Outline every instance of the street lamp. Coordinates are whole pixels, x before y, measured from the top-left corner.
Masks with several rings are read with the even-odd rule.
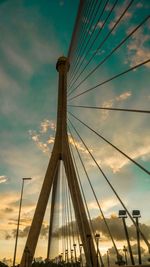
[[[20,198],[19,211],[18,216],[17,227],[16,234],[15,245],[14,254],[13,263],[13,267],[15,266],[16,257],[17,247],[18,238],[19,232],[20,218],[21,213],[22,201],[23,195],[24,183],[26,180],[30,180],[33,178],[22,178],[22,185]]]
[[[123,250],[125,258],[125,262],[127,266],[128,265],[127,256],[127,249],[124,245],[123,248]]]
[[[65,262],[69,263],[67,262],[69,262],[68,255],[68,249],[66,249],[65,252]]]
[[[73,254],[74,250],[72,248],[71,250],[71,262],[73,262]]]
[[[118,217],[122,219],[124,227],[126,238],[128,244],[129,254],[130,252],[130,257],[132,265],[136,265],[135,264],[132,252],[130,241],[128,232],[126,223],[125,218],[126,220],[127,216],[126,210],[119,210],[119,212]]]
[[[95,234],[96,245],[97,249],[97,262],[96,266],[98,267],[99,266],[98,261],[98,255],[99,249],[98,248],[99,244],[99,240],[100,236],[99,234]]]
[[[139,224],[139,218],[141,217],[140,212],[139,210],[133,210],[132,213],[132,215],[136,222],[136,226],[137,238],[138,254],[139,260],[139,265],[143,264],[142,263],[141,255],[140,240]]]
[[[109,255],[109,251],[107,249],[107,266],[110,267],[110,262]]]
[[[74,249],[75,261],[76,263],[77,261],[77,257],[76,248],[76,244],[74,243],[73,245]]]
[[[79,244],[80,256],[80,266],[83,267],[82,256],[82,250],[83,244]]]

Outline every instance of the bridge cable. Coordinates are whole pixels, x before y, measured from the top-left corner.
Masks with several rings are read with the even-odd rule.
[[[129,217],[138,231],[141,235],[143,239],[149,250],[149,254],[150,252],[150,245],[148,241],[143,233],[132,217],[130,213],[121,199],[113,186],[102,169],[91,152],[81,136],[74,126],[72,122],[70,120],[70,123],[72,127],[81,141],[91,157],[95,163],[99,170],[102,174],[106,181],[110,187],[121,204],[126,211]]]
[[[94,53],[91,57],[90,59],[86,64],[87,67],[93,58],[97,53],[103,45],[107,40],[108,38],[116,27],[118,26],[121,20],[125,14],[128,10],[129,8],[132,4],[134,0],[131,0],[124,11],[123,12],[114,25],[103,40],[98,47]],[[83,72],[85,69],[82,71]],[[81,72],[80,75],[82,74]]]
[[[70,59],[70,57],[71,57],[74,46],[74,44],[76,41],[77,33],[80,23],[81,17],[82,17],[81,15],[83,10],[83,6],[84,2],[83,4],[84,1],[80,1],[79,8],[78,6],[78,11],[75,23],[74,29],[72,35],[70,44],[68,52],[68,59]]]
[[[69,244],[69,248],[68,249],[70,248],[68,251],[68,255],[69,255],[69,250],[70,251],[70,257],[71,255],[71,235],[70,222],[69,206],[68,203],[68,188],[69,190],[67,180],[66,178],[66,200],[67,214],[67,222],[68,234]]]
[[[66,242],[65,227],[65,220],[64,216],[65,218],[64,213],[65,215],[64,208],[64,179],[63,170],[63,166],[62,168],[62,243],[63,255],[65,255],[65,251],[67,246],[66,247]]]
[[[81,192],[84,202],[85,207],[88,217],[90,227],[93,237],[94,235],[94,229],[92,223],[92,221],[88,207],[88,204],[87,203],[85,194],[83,188],[81,181],[81,180],[78,168],[76,162],[72,147],[73,146],[69,145],[70,146],[70,150],[72,155],[72,157],[74,164],[77,176],[78,181],[80,188]],[[74,144],[74,141],[72,137],[73,142]],[[69,130],[69,127],[68,128]],[[70,134],[71,136],[71,133]]]
[[[65,191],[65,187],[64,178],[63,169],[62,171],[62,185],[63,199],[63,214],[62,212],[63,218],[63,224],[62,224],[64,228],[63,232],[64,238],[64,244],[63,248],[64,256],[65,258],[65,254],[67,247],[66,232],[66,223],[65,208],[65,193],[64,195]]]
[[[72,87],[76,81],[74,82],[73,82],[82,65],[85,60],[87,55],[93,46],[97,38],[99,37],[100,33],[102,30],[107,21],[111,14],[118,1],[119,0],[116,0],[110,11],[107,16],[104,22],[103,22],[101,27],[99,27],[99,30],[98,30],[96,35],[92,43],[88,49],[87,52],[86,49],[87,48],[89,43],[90,43],[90,39],[91,39],[93,34],[98,27],[98,24],[100,20],[103,15],[104,12],[107,5],[110,0],[107,0],[99,17],[98,18],[98,19],[94,27],[94,29],[90,35],[90,37],[84,49],[86,52],[85,54],[82,58],[81,62],[77,66],[76,71],[74,71],[74,75],[71,80],[73,81],[71,83],[70,81],[70,86],[69,86],[71,90]]]
[[[117,258],[119,254],[119,253],[116,245],[112,235],[109,227],[103,212],[100,204],[96,195],[95,191],[91,182],[85,166],[82,159],[81,155],[78,148],[77,147],[76,142],[75,144],[74,138],[70,129],[69,130],[70,132],[73,140],[74,142],[75,147],[79,158],[81,163],[87,179],[93,194],[95,199],[100,212],[106,227],[110,237],[113,245],[116,252]],[[72,122],[68,119],[70,123]]]
[[[87,31],[88,23],[86,23],[86,20],[83,27],[81,27],[81,31],[80,33],[80,29],[79,25],[78,28],[75,23],[75,27],[74,30],[76,30],[76,35],[74,36],[74,40],[75,38],[77,45],[77,49],[76,47],[75,52],[72,46],[72,50],[74,54],[73,55],[73,60],[76,55],[76,58],[74,62],[73,61],[73,65],[71,64],[70,75],[71,77],[71,70],[74,69],[75,66],[78,58],[79,53],[80,55],[80,50],[83,43],[86,37],[85,36],[85,35]],[[84,15],[87,19],[89,15],[90,17],[90,12],[92,15],[92,10],[93,4],[95,0],[91,1],[90,0],[90,4],[86,6],[86,7],[83,13],[83,17],[84,19]],[[82,24],[82,17],[80,14],[80,18]],[[71,62],[70,57],[68,57],[70,61]],[[79,41],[78,38],[78,34],[79,36]],[[84,8],[83,6],[82,8]]]
[[[73,139],[74,146],[76,150],[81,163],[87,179],[93,194],[99,209],[102,216],[104,222],[109,234],[111,239],[116,252],[118,258],[119,253],[116,245],[112,235],[109,227],[103,212],[98,200],[98,199],[95,192],[91,182],[88,174],[84,164],[80,153],[78,148],[77,147],[76,143],[71,131],[70,127],[68,126],[69,131],[71,135],[72,141]],[[91,223],[91,225],[93,233],[94,233],[94,230],[92,224],[92,220],[90,216],[89,210],[88,209],[88,205],[87,208],[89,216]],[[99,251],[101,263],[102,267],[103,265],[103,261],[101,256],[100,249]],[[81,185],[82,190],[84,197],[85,195],[84,196],[84,191],[82,185],[82,183]],[[81,183],[81,179],[80,178],[80,183]],[[87,201],[86,204],[87,206]],[[70,123],[70,120],[69,121]],[[95,239],[95,236],[94,237]]]
[[[107,61],[122,45],[138,30],[150,17],[150,16],[147,16],[143,21],[128,34],[114,49],[99,63],[85,78],[68,94],[68,96],[72,94],[77,88],[91,76],[99,67],[103,65],[103,63]],[[86,68],[88,64],[86,64],[85,68]],[[81,74],[77,77],[79,78]],[[84,71],[83,69],[82,73]]]
[[[74,29],[77,28],[76,32],[77,31],[78,32],[77,36],[79,35],[80,39],[78,41],[76,36],[76,38],[73,39],[76,39],[77,48],[76,49],[76,55],[78,56],[79,51],[80,47],[83,42],[85,33],[86,33],[88,25],[87,24],[87,20],[88,16],[90,16],[91,11],[92,13],[92,7],[95,0],[93,0],[87,5],[86,6],[86,1],[84,1],[83,6],[82,15],[80,15],[81,25],[80,27],[76,27],[76,24],[74,28]],[[74,52],[74,50],[72,47],[72,52]],[[81,32],[80,30],[81,27]]]
[[[79,47],[78,47],[77,43],[83,42],[82,41],[83,37],[82,37],[84,34],[84,28],[86,27],[86,23],[82,28],[80,24],[82,24],[82,19],[87,16],[88,16],[88,12],[89,8],[90,5],[86,6],[86,8],[84,8],[84,4],[86,3],[85,1],[82,5],[81,2],[78,10],[78,12],[79,13],[79,11],[82,7],[82,11],[80,11],[80,15],[79,15],[80,17],[80,21],[76,21],[79,20],[78,18],[78,14],[77,15],[77,18],[75,23],[74,30],[73,32],[71,41],[68,54],[68,58],[70,62],[72,62],[74,61],[74,57],[77,55]],[[70,69],[74,68],[73,67],[72,63]],[[80,29],[81,27],[81,31],[80,33]],[[79,37],[79,42],[78,40]],[[75,64],[76,60],[74,63]]]
[[[136,69],[144,65],[149,63],[150,61],[150,59],[148,59],[144,61],[124,71],[104,81],[84,91],[78,94],[73,97],[68,99],[68,101],[70,101],[80,96],[93,90],[96,89],[96,88],[101,86],[119,77],[125,75],[123,74],[127,74],[127,73]]]
[[[79,229],[78,224],[76,224],[77,228],[78,236],[77,235],[78,239],[78,244],[79,242],[80,237],[79,233]],[[68,163],[66,166],[68,169],[69,174],[70,172],[70,171],[68,167]],[[67,154],[67,162],[68,160],[68,152]],[[79,208],[81,215],[82,213],[82,212]],[[74,186],[75,191],[76,189],[76,187]],[[81,226],[84,228],[84,225]],[[77,200],[78,202],[78,199]]]
[[[67,185],[67,195],[66,193],[67,201],[67,205],[68,209],[67,207],[68,211],[68,224],[69,230],[70,244],[70,256],[72,253],[71,252],[72,244],[71,237],[73,237],[72,228],[71,220],[71,216],[69,202],[69,189]]]
[[[84,199],[85,206],[87,213],[89,221],[92,234],[95,239],[96,242],[96,239],[94,234],[94,230],[93,226],[92,221],[88,207],[86,199],[83,188],[81,181],[81,180],[77,166],[75,158],[72,147],[71,146],[72,145],[69,145],[73,160],[77,175],[78,180],[80,187],[83,199]],[[104,266],[101,253],[99,249],[98,248],[98,253],[100,258],[101,264],[101,266]],[[71,133],[69,126],[68,127],[68,128],[70,132],[70,134],[74,144],[74,147],[76,147],[76,144],[74,139]]]
[[[73,245],[75,242],[74,232],[73,221],[72,210],[71,201],[70,192],[68,192],[68,198],[69,204],[70,216],[71,224],[71,228],[73,240]]]
[[[65,253],[66,255],[67,253],[67,257],[66,258],[68,262],[68,258],[69,246],[69,240],[68,225],[68,220],[67,211],[66,196],[66,186],[67,188],[66,182],[66,178],[64,181],[64,197],[65,203],[64,201],[65,209],[65,223],[66,237],[67,247]]]
[[[116,108],[99,107],[92,106],[76,105],[68,105],[68,107],[73,107],[89,109],[103,110],[107,110],[112,111],[110,110],[115,111],[122,111],[129,112],[144,113],[149,114],[150,112],[150,110],[146,110],[132,109]]]
[[[104,137],[96,131],[89,126],[74,115],[70,112],[69,111],[67,112],[82,124],[85,126],[99,137],[115,149],[128,159],[133,163],[136,165],[145,172],[145,173],[150,174],[150,172],[137,162],[130,157],[124,152],[114,145]]]
[[[93,237],[94,235],[94,229],[92,223],[92,221],[88,207],[88,204],[87,203],[85,194],[83,188],[81,181],[81,179],[79,173],[79,172],[75,158],[72,147],[71,148],[71,144],[70,146],[69,144],[71,152],[74,164],[75,167],[78,180],[78,181],[81,191],[85,206],[89,221],[90,225],[91,232],[93,233]],[[68,127],[72,140],[73,140],[74,147],[75,145],[74,140],[71,133],[69,126]]]
[[[91,11],[90,17],[89,15],[89,20],[90,22],[88,26],[89,26],[85,33],[83,40],[81,44],[81,46],[80,50],[78,54],[79,54],[76,60],[76,64],[79,62],[80,62],[81,58],[80,54],[81,56],[82,54],[81,55],[82,49],[84,52],[84,48],[83,50],[85,44],[86,42],[86,37],[89,35],[93,25],[95,17],[96,16],[102,1],[103,0],[101,0],[96,10],[96,5],[97,5],[98,1],[95,1],[94,5],[93,3],[92,6],[93,8],[89,11]],[[95,10],[96,11],[96,15],[95,12]],[[76,65],[74,66],[76,67]]]
[[[82,62],[82,57],[84,54],[84,50],[85,52],[88,45],[89,44],[92,37],[96,30],[97,25],[101,18],[104,12],[105,8],[107,4],[110,0],[106,0],[106,1],[101,13],[100,12],[100,16],[98,17],[97,21],[94,26],[93,28],[93,24],[91,28],[90,27],[91,33],[89,30],[89,37],[85,43],[83,44],[85,44],[83,52],[81,55],[81,58],[79,62],[77,62],[76,66],[75,67],[73,72],[72,73],[72,77],[70,81],[69,87],[73,87],[72,86],[71,84],[73,80],[75,75],[76,75],[76,70],[79,64],[81,64],[80,62]],[[100,9],[102,2],[101,0],[99,3],[98,9],[97,7],[97,11],[95,15],[93,15],[94,20],[95,18],[96,17],[98,12]],[[94,21],[93,22],[94,24]]]
[[[113,5],[105,20],[102,24],[102,25],[97,32],[97,33],[93,41],[88,49],[85,54],[81,61],[79,66],[78,69],[78,70],[74,76],[74,80],[78,72],[86,58],[86,57],[92,48],[95,42],[100,35],[101,32],[110,16],[118,1],[119,0],[116,0]],[[73,85],[73,83],[70,87],[70,90],[71,88]]]

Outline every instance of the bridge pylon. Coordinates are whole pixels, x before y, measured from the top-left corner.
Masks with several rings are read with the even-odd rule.
[[[92,235],[86,213],[76,174],[70,150],[69,145],[67,130],[67,73],[69,70],[69,63],[67,57],[60,57],[57,62],[56,68],[59,73],[58,97],[57,118],[57,124],[56,131],[55,140],[51,156],[44,180],[38,201],[33,219],[27,239],[25,247],[26,249],[27,247],[30,254],[29,263],[30,266],[33,259],[39,236],[49,197],[52,187],[54,188],[57,182],[58,174],[58,169],[61,161],[63,162],[70,192],[75,214],[76,219],[78,226],[79,231],[85,254],[87,266],[92,267],[97,267],[96,256],[96,252],[93,240],[91,237],[91,248],[89,252],[89,245],[87,241],[87,236]],[[20,267],[25,267],[26,261],[25,249],[24,249],[20,265]],[[50,215],[53,217],[53,214]]]

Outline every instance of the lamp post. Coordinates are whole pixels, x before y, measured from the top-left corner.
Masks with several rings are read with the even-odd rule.
[[[124,245],[123,247],[123,250],[125,258],[125,264],[128,265],[127,256],[127,249]]]
[[[107,249],[107,266],[110,267],[110,262],[109,255],[109,251]]]
[[[127,218],[126,210],[119,210],[119,216],[118,214],[119,218],[121,218],[122,219],[124,227],[126,238],[128,246],[130,257],[132,265],[136,265],[135,264],[132,252],[130,241],[128,232],[126,223],[125,219]]]
[[[83,267],[82,256],[82,249],[83,245],[81,244],[79,244],[80,256],[80,266]]]
[[[75,262],[77,262],[77,257],[76,248],[76,244],[73,244],[74,250]]]
[[[65,256],[66,260],[64,260],[68,263],[69,262],[68,255],[68,249],[65,250],[65,254],[66,258]]]
[[[71,250],[71,261],[73,264],[73,254],[74,250],[72,248]]]
[[[99,247],[98,249],[99,245],[99,241],[100,235],[99,234],[95,234],[96,245],[97,249],[97,257],[96,266],[98,267],[99,266],[98,261],[98,257]]]
[[[139,218],[141,217],[140,212],[139,210],[133,210],[132,213],[132,215],[136,222],[136,226],[137,238],[138,254],[139,261],[139,265],[143,264],[142,263],[141,255],[140,240],[139,224]]]
[[[18,216],[17,227],[16,234],[15,245],[14,252],[13,263],[13,267],[15,266],[16,256],[17,248],[18,238],[19,232],[20,218],[21,213],[22,201],[23,195],[24,183],[26,180],[30,180],[33,178],[22,178],[22,185],[20,198],[19,211]]]

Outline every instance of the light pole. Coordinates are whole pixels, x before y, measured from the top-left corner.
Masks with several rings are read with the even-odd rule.
[[[139,261],[139,265],[143,264],[142,263],[141,255],[140,240],[139,224],[139,218],[141,217],[140,212],[139,210],[133,210],[132,213],[132,215],[136,222],[136,226],[137,238],[138,254]]]
[[[23,195],[24,183],[26,180],[30,180],[33,178],[22,178],[22,185],[20,198],[19,211],[18,216],[17,227],[16,234],[15,245],[14,252],[13,263],[13,267],[15,266],[16,256],[17,248],[18,236],[19,232],[20,218],[21,213],[22,201]]]
[[[74,250],[75,262],[77,262],[77,257],[76,248],[76,244],[75,243],[73,244]]]
[[[109,255],[109,251],[107,249],[107,266],[110,267],[110,262]]]
[[[96,263],[97,261],[96,266],[98,267],[99,266],[98,261],[98,257],[99,247],[98,249],[99,245],[99,241],[100,235],[99,234],[95,234],[96,245],[97,249],[97,259]]]
[[[82,250],[83,244],[79,244],[80,256],[80,267],[83,267],[82,256]]]
[[[134,259],[131,247],[129,236],[126,223],[125,218],[126,220],[127,216],[126,210],[119,210],[119,216],[118,214],[119,218],[120,218],[122,219],[124,227],[125,233],[126,238],[127,242],[130,255],[131,263],[133,265],[135,265]]]
[[[68,253],[68,249],[65,250],[66,262],[68,263],[69,262]]]
[[[123,250],[125,258],[125,262],[127,266],[128,265],[127,256],[127,249],[124,245],[123,248]]]
[[[71,250],[71,261],[73,264],[73,254],[74,250],[72,248]]]

